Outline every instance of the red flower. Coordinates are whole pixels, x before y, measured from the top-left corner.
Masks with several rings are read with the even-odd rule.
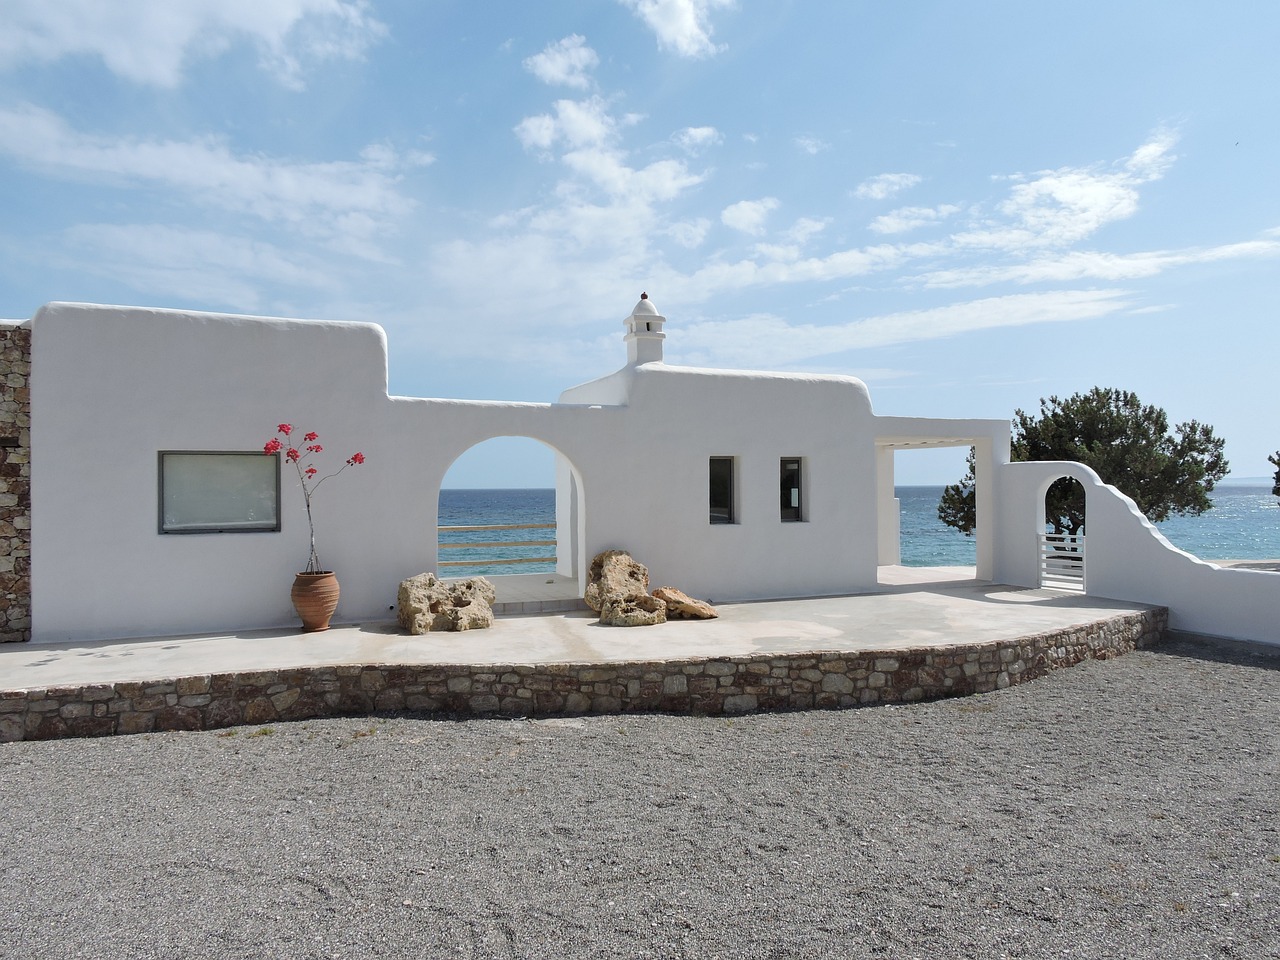
[[[310,431],[304,434],[302,448],[290,446],[278,437],[270,439],[263,448],[265,454],[271,455],[283,452],[287,461],[291,463],[297,472],[304,499],[310,535],[310,552],[306,569],[308,573],[319,571],[321,568],[315,545],[315,530],[311,507],[312,496],[324,482],[345,470],[347,466],[365,463],[364,453],[356,452],[340,469],[321,477],[318,469],[310,462],[303,466],[302,461],[304,453],[308,459],[323,452],[324,448],[318,441],[318,433]],[[277,433],[282,437],[288,438],[294,429],[292,424],[282,423],[277,426]]]

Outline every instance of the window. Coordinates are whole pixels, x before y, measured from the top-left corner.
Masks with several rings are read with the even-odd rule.
[[[735,524],[734,497],[734,457],[711,457],[709,467],[710,482],[709,489],[710,524]]]
[[[280,487],[279,457],[260,452],[162,451],[159,456],[159,532],[176,534],[275,531],[280,529],[279,499]]]
[[[802,521],[802,483],[801,458],[781,458],[780,463],[780,517],[782,521]]]

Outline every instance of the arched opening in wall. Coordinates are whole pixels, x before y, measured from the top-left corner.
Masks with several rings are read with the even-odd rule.
[[[973,448],[960,441],[919,441],[886,442],[878,447],[878,506],[880,582],[887,584],[936,580],[969,580],[977,577],[977,536],[945,522],[940,513],[940,505],[947,516],[975,531],[976,493],[973,464]]]
[[[1083,485],[1072,477],[1062,476],[1048,484],[1041,502],[1042,515],[1040,519],[1040,585],[1044,587],[1081,592],[1086,589],[1086,497]]]
[[[438,502],[438,576],[447,579],[482,576],[493,582],[497,593],[496,613],[533,613],[573,607],[582,595],[584,535],[581,477],[569,459],[550,445],[529,437],[504,436],[483,441],[467,449],[452,463],[441,484]]]

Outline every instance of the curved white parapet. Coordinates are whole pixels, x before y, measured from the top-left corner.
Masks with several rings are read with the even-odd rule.
[[[1086,591],[1092,595],[1168,606],[1170,629],[1280,645],[1280,575],[1259,571],[1224,568],[1200,559],[1172,545],[1142,513],[1132,499],[1101,480],[1094,471],[1078,462],[1009,462],[997,470],[998,554],[1002,561],[996,573],[1001,581],[1030,586],[1038,584],[1037,539],[1042,529],[1044,495],[1051,483],[1062,476],[1076,478],[1085,489],[1087,542]]]

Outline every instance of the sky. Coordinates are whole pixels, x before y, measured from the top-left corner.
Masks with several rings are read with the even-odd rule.
[[[1073,4],[755,0],[540,0],[536,3],[428,0],[0,0],[0,316],[21,320],[51,300],[133,304],[272,316],[373,321],[387,329],[391,393],[410,396],[553,401],[565,387],[611,372],[625,362],[622,322],[644,290],[667,319],[666,361],[699,366],[837,373],[864,379],[878,414],[1002,419],[1096,385],[1130,389],[1177,421],[1213,424],[1237,477],[1271,476],[1267,455],[1280,448],[1273,379],[1280,303],[1280,4],[1076,0]],[[550,459],[529,454],[528,444],[494,447],[448,485],[548,486]],[[964,471],[960,451],[898,454],[899,483],[952,483]]]

